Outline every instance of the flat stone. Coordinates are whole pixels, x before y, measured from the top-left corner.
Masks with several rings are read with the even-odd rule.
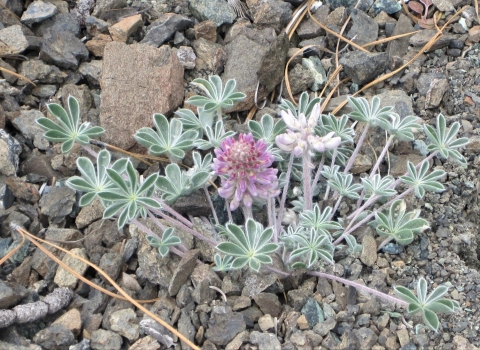
[[[82,327],[82,322],[80,312],[76,309],[71,309],[54,321],[53,324],[60,324],[64,326],[70,330],[74,335],[74,336],[78,336],[80,334]]]
[[[38,85],[32,90],[32,94],[37,97],[45,99],[49,99],[54,96],[57,91],[57,86],[52,84],[46,84],[44,85]]]
[[[309,298],[301,310],[302,313],[305,317],[308,323],[309,329],[310,329],[314,328],[317,323],[322,322],[325,320],[323,311],[316,300],[313,298]]]
[[[410,37],[406,36],[389,42],[387,46],[387,52],[390,57],[396,56],[402,58],[407,54],[409,45],[409,38]],[[409,17],[403,14],[400,14],[399,18],[395,26],[392,36],[413,32],[414,30],[412,23]]]
[[[94,10],[91,15],[97,17],[101,18],[101,17],[105,11],[106,13],[108,10],[112,10],[125,8],[127,4],[127,0],[96,0],[98,1],[94,2],[95,6]]]
[[[67,76],[67,74],[63,72],[57,67],[53,65],[49,65],[38,59],[29,59],[31,60],[23,61],[20,65],[19,71],[18,73],[35,82],[46,84],[59,84],[63,83]],[[24,85],[28,83],[21,79],[18,82],[19,85]]]
[[[85,45],[72,33],[64,31],[65,32],[48,32],[44,35],[44,39],[40,53],[40,58],[46,62],[51,63],[59,67],[67,69],[76,69],[81,61],[87,59],[89,55]]]
[[[259,318],[258,323],[259,326],[261,330],[265,332],[269,330],[274,329],[275,325],[275,324],[274,320],[272,316],[267,314]]]
[[[91,40],[90,40],[85,43],[85,46],[89,52],[90,52],[95,56],[99,57],[103,57],[104,55],[104,51],[107,44],[112,41],[110,35],[102,34],[100,34]]]
[[[213,308],[211,317],[208,322],[208,326],[205,337],[216,345],[223,346],[227,345],[239,333],[246,329],[246,325],[242,314],[233,312],[227,306],[214,306]]]
[[[250,342],[253,344],[257,345],[259,350],[279,350],[282,348],[280,343],[275,334],[269,333],[262,333],[257,331],[253,331],[250,335]]]
[[[344,67],[347,76],[351,78],[354,83],[359,85],[363,85],[372,81],[383,73],[386,69],[388,65],[388,55],[384,53],[368,53],[361,51],[351,51],[342,56],[340,62]]]
[[[27,40],[24,34],[23,34],[21,25],[14,25],[0,30],[0,56],[14,54],[18,54],[23,52],[29,45]]]
[[[93,350],[120,350],[123,341],[120,335],[111,331],[103,330],[104,329],[99,329],[94,331],[91,335],[90,344]]]
[[[2,129],[0,129],[0,174],[8,176],[16,175],[18,169],[19,163],[19,156],[22,151],[22,147],[18,141]]]
[[[136,321],[136,313],[132,309],[128,308],[113,312],[110,316],[110,326],[112,331],[114,331],[128,339],[129,341],[133,342],[137,340],[139,336],[139,332],[140,328]]]
[[[194,29],[195,39],[198,39],[203,38],[210,41],[215,42],[217,41],[217,30],[216,32],[217,27],[214,21],[210,20],[207,20],[194,25]]]
[[[53,220],[57,219],[60,220],[64,217],[72,212],[73,206],[75,202],[75,196],[76,192],[68,187],[61,187],[59,188],[53,188],[51,192],[43,196],[40,201],[41,213],[49,217]]]
[[[372,235],[368,234],[366,234],[362,239],[362,251],[360,256],[360,260],[366,265],[370,267],[374,265],[377,259],[377,245],[375,239]]]
[[[87,78],[88,83],[94,86],[100,86],[100,81],[103,63],[101,60],[92,60],[89,62],[84,62],[80,65],[78,70],[82,75],[86,80]]]
[[[57,270],[54,281],[58,286],[62,287],[66,287],[74,290],[78,282],[78,278],[60,266]],[[82,276],[86,271],[89,266],[85,263],[66,253],[62,260],[63,263]],[[85,249],[74,248],[69,251],[76,255],[88,260],[88,257],[86,253]]]
[[[221,287],[221,281],[218,277],[215,272],[211,270],[209,266],[204,264],[205,265],[197,265],[191,275],[191,279],[195,287],[192,293],[193,300],[200,305],[208,304],[216,298],[217,292],[209,287],[212,286],[219,288]]]
[[[147,31],[141,43],[150,45],[156,47],[160,46],[173,36],[176,32],[181,31],[193,26],[193,21],[184,16],[172,13],[167,13],[162,16],[157,20],[153,22],[147,27]]]
[[[168,46],[157,49],[145,44],[138,44],[128,45],[117,42],[110,42],[105,48],[102,77],[102,87],[100,113],[100,125],[107,131],[102,137],[103,141],[124,149],[130,149],[136,142],[133,136],[134,132],[142,127],[153,127],[152,115],[156,113],[169,114],[183,103],[184,90],[183,81],[184,70],[174,52]],[[133,85],[138,87],[131,89]]]
[[[399,115],[400,117],[404,118],[408,116],[414,115],[412,104],[412,99],[402,90],[392,90],[383,93],[377,96],[381,99],[381,107],[390,106],[394,107],[393,111]]]
[[[195,68],[197,71],[204,70],[210,71],[216,74],[220,74],[224,69],[224,67],[227,61],[227,54],[224,49],[223,45],[210,41],[204,38],[200,38],[193,41],[192,46],[195,52],[196,57],[195,64]]]
[[[415,34],[410,37],[409,42],[411,46],[418,47],[423,47],[426,43],[430,41],[430,39],[436,35],[437,31],[429,29],[427,30],[422,30]],[[453,34],[448,34],[448,33],[441,36],[433,45],[427,52],[431,52],[444,47],[448,46],[453,40],[457,38],[457,35]]]
[[[181,287],[188,279],[192,273],[196,265],[197,259],[199,255],[199,249],[195,250],[191,250],[185,253],[173,274],[168,290],[170,296],[174,296],[177,294]]]
[[[32,142],[34,146],[41,150],[45,150],[49,148],[50,144],[49,141],[44,138],[44,131],[36,122],[37,119],[45,117],[41,111],[35,110],[22,110],[19,117],[15,118],[12,122],[16,129],[20,131],[24,137]]]
[[[43,0],[38,0],[31,3],[23,14],[21,18],[21,22],[27,25],[30,25],[34,23],[38,23],[42,21],[55,15],[57,11],[57,7],[51,3],[42,1]]]
[[[351,15],[352,21],[352,28],[348,31],[347,36],[350,39],[361,46],[375,41],[378,37],[378,25],[373,18],[369,16],[364,12],[360,10],[356,9],[352,9]]]
[[[270,0],[264,0],[260,1],[254,0],[256,1],[249,1],[248,5],[251,12],[253,16],[253,22],[258,25],[262,27],[270,27],[274,28],[276,32],[280,32],[290,21],[293,13],[291,4],[282,1]]]
[[[322,6],[313,14],[313,18],[304,19],[298,27],[296,32],[301,39],[309,39],[325,35],[325,30],[318,25],[313,19],[321,23],[325,23],[328,15],[330,12],[329,6]]]
[[[143,25],[142,14],[131,16],[123,19],[119,22],[110,27],[109,26],[109,31],[112,38],[115,41],[126,43],[129,37],[139,28]]]
[[[138,340],[133,344],[130,346],[129,350],[156,350],[160,349],[161,346],[158,341],[153,338],[152,337],[147,335],[148,336],[143,337]]]
[[[9,282],[5,282],[0,280],[0,309],[6,309],[16,305],[24,298],[28,295],[28,290],[18,284]]]
[[[210,20],[214,22],[218,28],[224,24],[230,24],[234,22],[237,17],[232,7],[226,2],[222,0],[189,0],[189,8],[193,16],[201,22],[202,21]]]
[[[75,338],[72,332],[68,328],[63,325],[59,324],[54,324],[40,331],[33,337],[33,341],[41,346],[42,348],[50,350],[61,349],[67,349],[71,345],[75,344]]]
[[[281,305],[278,298],[275,294],[267,293],[261,293],[252,297],[255,302],[264,314],[269,314],[274,317],[279,317],[282,311]]]
[[[35,29],[35,34],[40,37],[49,32],[61,32],[66,31],[71,33],[77,37],[79,37],[81,33],[80,26],[78,22],[77,17],[74,13],[59,13],[54,16],[44,21],[39,25]]]
[[[191,47],[187,46],[180,46],[178,50],[177,51],[177,56],[180,62],[185,69],[194,69],[196,66],[196,55],[194,51]],[[223,63],[222,66],[223,68]]]

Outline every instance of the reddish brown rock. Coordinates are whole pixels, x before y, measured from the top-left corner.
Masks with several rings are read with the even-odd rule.
[[[130,35],[134,33],[137,29],[143,25],[141,13],[137,15],[131,16],[123,19],[109,28],[109,31],[113,40],[115,41],[122,42],[126,43]]]
[[[183,87],[184,68],[180,63],[174,51],[167,46],[163,46],[158,49],[146,44],[138,44],[128,45],[117,42],[111,42],[105,46],[102,76],[102,86],[100,114],[100,124],[106,131],[102,138],[103,141],[124,149],[129,149],[136,143],[133,136],[137,130],[143,127],[153,127],[152,115],[157,112],[167,115],[181,105],[184,96]]]

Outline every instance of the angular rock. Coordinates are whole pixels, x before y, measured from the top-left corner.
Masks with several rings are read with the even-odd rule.
[[[109,31],[112,38],[115,41],[126,43],[129,37],[139,28],[143,25],[142,17],[141,13],[137,15],[131,16],[123,19],[119,22],[110,27],[109,26]]]
[[[99,83],[101,75],[103,63],[101,60],[92,60],[89,62],[84,62],[80,65],[78,70],[82,75],[88,82],[90,84],[94,86],[100,86],[100,83]]]
[[[184,311],[182,311],[177,326],[178,331],[188,339],[193,342],[195,337],[196,330],[188,314]],[[185,343],[186,342],[181,341],[182,349],[186,349],[187,350],[192,348]]]
[[[373,8],[375,12],[375,14],[378,14],[383,11],[384,12],[389,15],[394,14],[402,10],[402,5],[394,0],[378,0],[373,4]]]
[[[261,350],[278,350],[282,349],[282,347],[279,341],[275,335],[276,334],[268,333],[262,333],[257,331],[253,331],[250,335],[250,342],[253,344],[258,345],[258,349]]]
[[[152,46],[157,47],[161,46],[164,42],[171,38],[177,31],[182,31],[188,28],[193,26],[193,22],[191,20],[184,16],[172,13],[169,13],[164,15],[160,18],[150,24],[147,28],[147,32],[144,38],[141,42],[143,44],[148,44]]]
[[[208,322],[208,326],[205,337],[216,345],[223,346],[227,345],[236,335],[246,329],[246,325],[242,314],[233,312],[227,306],[214,306],[213,308],[211,317]]]
[[[2,129],[0,129],[0,174],[8,176],[16,175],[17,170],[18,172],[19,160],[19,156],[22,150],[20,143],[14,138]]]
[[[301,39],[309,39],[314,38],[325,35],[325,30],[318,25],[311,17],[306,20],[304,19],[298,27],[296,32]],[[313,18],[317,21],[321,23],[325,23],[330,10],[328,6],[322,6],[313,14]]]
[[[16,198],[22,199],[32,203],[39,202],[40,196],[37,185],[31,184],[24,181],[19,178],[15,177],[8,177],[5,182]]]
[[[46,84],[48,85],[37,85],[32,91],[33,95],[41,98],[48,99],[54,96],[57,91],[57,87],[56,85],[52,85]]]
[[[367,234],[363,237],[362,242],[362,251],[360,256],[360,260],[366,265],[369,266],[373,266],[375,263],[377,259],[377,246],[375,238],[370,234]]]
[[[75,344],[75,338],[72,332],[67,328],[63,325],[59,324],[54,324],[37,333],[33,338],[34,342],[42,346],[42,348],[49,350],[64,349],[68,349],[69,346]]]
[[[57,270],[54,281],[58,286],[62,287],[66,287],[74,290],[78,282],[78,278],[60,266]],[[63,263],[82,276],[86,271],[88,267],[87,264],[66,253],[62,260]],[[88,257],[86,253],[85,249],[74,248],[69,251],[78,256],[88,260]]]
[[[246,99],[234,106],[230,111],[241,111],[250,109],[254,105],[255,93],[260,76],[270,87],[275,83],[281,81],[288,48],[276,41],[274,36],[269,42],[266,37],[264,41],[250,39],[255,32],[252,32],[249,36],[241,35],[238,36],[224,48],[227,53],[227,61],[222,78],[225,84],[228,79],[236,79],[237,83],[236,89],[246,94]],[[266,87],[261,85],[259,89],[257,99],[261,100],[266,94],[270,92]],[[270,50],[270,47],[276,49],[278,50]],[[270,72],[264,68],[269,67]],[[259,37],[261,33],[257,32]],[[281,42],[284,42],[282,37]]]
[[[316,300],[313,298],[309,298],[304,306],[301,311],[304,316],[305,316],[308,323],[310,329],[312,329],[317,323],[325,321],[324,320],[324,315],[323,311]]]
[[[102,269],[108,276],[114,280],[118,277],[121,271],[122,267],[122,261],[121,256],[117,253],[113,252],[109,252],[104,254],[101,259],[99,265],[100,269]],[[107,281],[105,277],[101,276],[104,281]]]
[[[289,23],[292,18],[293,13],[291,4],[282,1],[270,0],[250,0],[248,2],[248,6],[253,15],[253,22],[258,25],[262,27],[273,27],[278,33]]]
[[[381,99],[381,107],[390,106],[394,107],[393,111],[399,115],[403,118],[409,116],[414,115],[411,98],[402,90],[392,90],[383,93],[377,96]]]
[[[196,70],[205,70],[213,72],[215,74],[220,74],[224,69],[225,64],[227,61],[227,54],[224,49],[222,45],[213,42],[203,38],[193,41],[192,46],[195,51],[196,56],[195,65]]]
[[[162,47],[157,49],[145,44],[138,44],[128,45],[117,42],[112,42],[107,44],[103,63],[101,104],[100,109],[100,122],[102,127],[106,129],[106,133],[102,137],[103,141],[124,149],[130,149],[136,142],[133,136],[134,132],[142,127],[153,127],[152,114],[157,113],[168,114],[182,104],[184,95],[183,86],[183,68],[175,54],[169,47]],[[131,86],[138,87],[132,90]]]
[[[139,336],[139,332],[140,328],[136,321],[136,313],[132,309],[128,308],[113,312],[110,316],[110,322],[111,330],[114,331],[128,339],[131,343],[137,340]]]
[[[90,344],[93,350],[120,350],[123,341],[121,336],[111,331],[107,331],[102,329],[98,329],[91,334]]]
[[[402,58],[407,54],[409,45],[409,38],[410,37],[406,36],[389,42],[387,46],[387,52],[390,58],[396,56]],[[405,15],[400,14],[399,18],[395,26],[392,36],[394,36],[411,32],[414,30],[412,23],[409,17]]]
[[[68,187],[62,187],[58,188],[54,187],[51,192],[43,196],[39,202],[42,214],[48,216],[51,220],[60,222],[64,217],[72,212],[73,206],[75,202],[75,196],[76,192]]]
[[[130,346],[129,350],[156,350],[160,349],[161,346],[158,341],[153,338],[150,336],[146,336],[141,338],[140,339]]]
[[[109,26],[108,22],[106,22],[100,19],[93,16],[88,16],[87,18],[86,16],[85,24],[87,31],[88,34],[93,37],[97,36],[99,34],[108,34],[108,26]]]
[[[355,84],[363,85],[372,81],[383,73],[386,69],[388,65],[388,55],[384,53],[368,53],[361,51],[352,51],[344,55],[340,60],[340,64],[342,64],[348,77],[350,77]]]
[[[95,6],[93,13],[92,11],[92,16],[98,17],[100,18],[104,12],[114,9],[121,9],[127,6],[127,0],[96,0],[98,1],[94,2]],[[87,14],[88,16],[88,11]]]
[[[417,47],[423,47],[426,43],[430,41],[430,39],[436,35],[437,31],[434,29],[431,30],[430,29],[426,30],[423,30],[411,36],[409,40],[410,45]],[[448,46],[457,36],[457,35],[446,33],[439,38],[432,46],[427,52],[431,52],[444,47]]]
[[[368,43],[373,42],[378,39],[378,25],[373,18],[369,16],[364,12],[357,9],[353,9],[351,14],[352,22],[352,27],[349,31],[347,35],[348,38],[353,40],[356,43],[362,46]]]
[[[194,217],[206,216],[208,217],[211,213],[211,209],[205,194],[204,191],[194,191],[191,195],[187,196],[183,196],[178,199],[172,206],[172,208],[182,215],[186,215],[188,214]]]
[[[205,265],[197,265],[191,275],[191,279],[195,287],[192,296],[195,302],[200,305],[208,304],[213,301],[216,297],[217,292],[209,287],[212,286],[219,288],[221,287],[221,281],[218,277],[215,272],[211,270],[209,266],[204,264]]]
[[[191,47],[187,46],[181,46],[177,51],[177,56],[180,62],[185,69],[194,69],[196,65],[196,57],[195,53]]]
[[[197,259],[199,254],[199,250],[192,250],[185,253],[173,274],[168,290],[170,296],[174,296],[177,294],[181,287],[188,279],[192,273],[196,265]]]
[[[208,20],[199,23],[194,26],[194,29],[195,39],[199,40],[197,39],[203,38],[210,41],[215,42],[217,41],[217,33],[216,29],[217,29],[216,23],[210,20]]]
[[[28,290],[21,286],[21,285],[9,282],[5,282],[0,280],[0,308],[3,309],[11,308],[20,302],[24,298],[28,295]]]
[[[18,73],[35,82],[47,84],[62,84],[68,75],[60,70],[60,69],[53,65],[47,65],[42,61],[38,59],[32,59],[30,60],[24,61],[20,64],[20,68]],[[24,85],[29,83],[21,79],[18,82],[19,85]]]
[[[49,32],[69,32],[78,37],[80,36],[81,32],[79,23],[78,23],[76,15],[72,13],[59,13],[54,16],[42,22],[39,26],[35,28],[35,34],[40,37],[44,35]]]
[[[38,23],[55,15],[57,11],[57,7],[51,3],[42,1],[43,0],[38,0],[31,3],[23,14],[21,18],[21,22],[27,25],[30,25],[34,23]]]
[[[88,51],[90,52],[95,56],[99,57],[103,57],[104,55],[104,50],[107,44],[108,43],[112,41],[110,35],[103,34],[99,34],[94,38],[86,42],[85,45]]]
[[[41,111],[35,110],[22,110],[19,116],[12,121],[15,128],[21,132],[23,136],[32,142],[34,146],[41,150],[44,150],[48,149],[50,144],[49,141],[44,138],[44,131],[36,122],[37,119],[45,117]]]
[[[59,67],[67,69],[76,69],[81,61],[86,60],[89,55],[88,51],[83,43],[73,34],[69,32],[48,32],[44,35],[44,39],[40,53],[40,58],[48,63],[52,63]]]
[[[71,309],[54,321],[53,324],[60,324],[64,326],[70,330],[74,335],[74,336],[78,336],[80,334],[82,327],[82,322],[80,312],[76,309]]]
[[[193,16],[200,21],[212,20],[216,25],[218,27],[224,24],[232,24],[237,17],[232,7],[226,2],[222,0],[189,0],[189,8]]]
[[[0,30],[0,56],[22,53],[29,45],[27,40],[24,34],[23,34],[21,25],[13,25],[6,28]]]
[[[282,308],[277,296],[275,294],[267,293],[261,293],[252,297],[255,302],[264,314],[269,314],[274,317],[279,317],[282,311]]]

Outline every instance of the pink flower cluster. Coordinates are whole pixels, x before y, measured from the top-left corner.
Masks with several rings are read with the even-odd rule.
[[[265,199],[279,195],[277,173],[277,169],[270,168],[275,158],[267,149],[267,144],[262,140],[255,141],[252,134],[240,134],[237,140],[232,137],[227,138],[222,142],[221,147],[214,150],[217,158],[213,160],[212,168],[217,175],[221,176],[222,182],[222,186],[217,190],[220,196],[230,201],[230,210],[236,210],[242,202],[246,207],[251,207],[253,199],[258,197]]]
[[[305,151],[312,150],[319,152],[337,148],[341,142],[341,137],[334,137],[334,132],[331,132],[322,137],[315,135],[314,130],[320,116],[320,104],[316,104],[307,120],[306,116],[302,112],[297,119],[289,109],[288,112],[281,111],[282,118],[287,126],[287,132],[277,136],[275,140],[278,147],[282,150],[288,152],[293,152],[296,157],[301,156]]]

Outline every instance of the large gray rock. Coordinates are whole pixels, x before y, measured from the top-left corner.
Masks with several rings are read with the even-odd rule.
[[[290,21],[293,13],[291,4],[282,1],[272,0],[248,0],[247,4],[253,15],[254,23],[263,27],[271,27],[275,29],[278,34]]]
[[[18,169],[19,163],[19,155],[22,150],[20,143],[14,138],[2,129],[0,129],[0,174],[6,175],[8,176],[15,175]]]
[[[78,37],[80,34],[80,26],[76,15],[72,13],[59,13],[54,16],[42,22],[39,26],[35,28],[35,34],[38,36],[42,36],[48,32],[62,32],[66,31],[71,33]]]
[[[60,70],[60,69],[53,65],[49,65],[38,59],[29,59],[31,60],[23,61],[20,65],[19,71],[18,73],[35,82],[46,84],[62,84],[68,75]],[[18,79],[18,85],[25,85],[29,83],[22,79]]]
[[[192,15],[200,21],[212,20],[218,26],[225,24],[231,24],[237,17],[234,11],[230,5],[226,1],[222,0],[189,0],[189,7]]]
[[[13,54],[17,54],[23,52],[28,46],[28,42],[25,36],[22,31],[21,25],[14,25],[0,30],[0,56],[4,55]]]
[[[402,58],[407,54],[409,45],[409,37],[405,35],[405,37],[394,40],[389,42],[387,46],[387,52],[390,58],[396,56]],[[400,14],[399,18],[395,26],[392,36],[408,33],[414,31],[411,20],[405,15]]]
[[[188,28],[193,26],[193,21],[184,16],[176,14],[171,13],[167,13],[157,20],[153,22],[148,26],[147,31],[144,38],[141,42],[147,44],[158,47],[173,36],[177,31],[182,31]]]
[[[250,109],[254,103],[256,88],[260,81],[260,85],[257,97],[259,101],[271,91],[276,85],[280,83],[283,76],[283,71],[288,49],[288,42],[284,33],[277,37],[271,30],[258,31],[256,30],[247,31],[247,35],[237,35],[225,48],[227,55],[227,61],[222,79],[225,84],[228,79],[236,79],[237,83],[236,89],[246,94],[246,99],[234,106],[230,111],[241,111]]]
[[[43,41],[40,53],[40,58],[49,63],[55,64],[56,66],[67,69],[76,69],[81,61],[85,60],[89,57],[89,53],[85,46],[75,35],[70,32],[64,31],[59,32],[49,31],[44,36],[44,41]]]
[[[44,131],[36,122],[37,119],[44,117],[43,113],[37,110],[22,110],[19,117],[15,118],[12,122],[16,129],[20,131],[24,137],[31,141],[35,147],[42,150],[46,150],[49,146],[49,142],[44,137]]]
[[[351,78],[353,82],[359,85],[363,85],[372,81],[383,73],[386,69],[388,65],[388,55],[385,53],[368,53],[361,51],[352,51],[344,55],[340,60],[340,62],[344,67],[347,76]]]
[[[34,23],[38,23],[42,21],[55,15],[57,11],[57,7],[49,2],[43,2],[42,0],[38,0],[31,3],[23,14],[21,18],[21,22],[27,25],[30,25]]]
[[[364,45],[368,43],[373,42],[378,39],[378,25],[373,18],[369,16],[364,12],[360,10],[353,9],[351,15],[353,25],[352,26],[347,35],[348,39],[353,39],[354,42],[360,45]]]
[[[208,327],[205,335],[207,339],[220,346],[225,346],[239,333],[246,329],[246,325],[242,314],[233,312],[227,306],[213,306],[212,315],[208,323]]]
[[[173,50],[165,46],[158,49],[146,44],[127,45],[119,42],[110,42],[105,46],[102,76],[102,87],[100,113],[100,124],[107,131],[102,137],[103,141],[127,150],[135,144],[134,133],[142,127],[153,127],[152,114],[157,113],[168,114],[181,105],[184,96],[183,83],[184,69]]]
[[[99,17],[107,10],[124,8],[127,4],[127,0],[97,0],[96,3],[94,1],[93,3],[96,4],[94,10],[92,14],[92,16]],[[86,17],[83,10],[81,9],[79,5],[77,5],[77,13],[79,13],[80,17],[85,18],[87,18]],[[81,1],[84,2],[91,2],[89,1]]]

